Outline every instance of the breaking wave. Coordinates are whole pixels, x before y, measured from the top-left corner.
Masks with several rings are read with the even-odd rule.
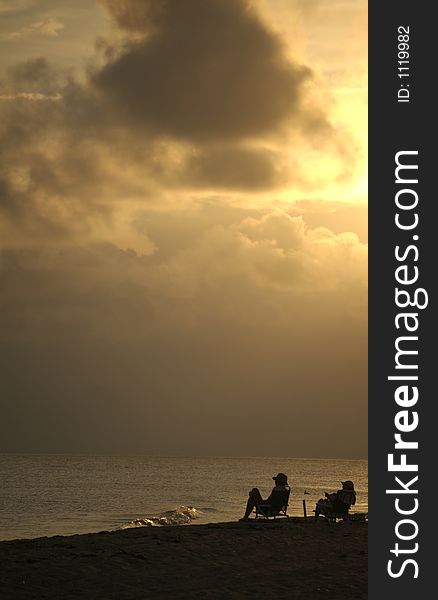
[[[194,520],[201,517],[204,514],[199,510],[193,507],[181,506],[174,510],[166,511],[156,516],[148,516],[130,521],[130,522],[122,525],[121,529],[141,527],[166,526],[175,526],[188,524]]]

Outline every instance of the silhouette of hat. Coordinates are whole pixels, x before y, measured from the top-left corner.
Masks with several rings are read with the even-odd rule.
[[[271,479],[275,480],[274,481],[280,485],[286,485],[287,483],[287,475],[283,473],[279,473]]]
[[[342,485],[344,489],[350,490],[354,490],[354,485],[352,481],[350,480],[346,480],[348,481],[341,482]]]

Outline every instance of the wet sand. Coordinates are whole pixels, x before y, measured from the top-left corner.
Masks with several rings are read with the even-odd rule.
[[[94,600],[136,600],[151,598],[187,599],[282,598],[306,600],[361,600],[367,598],[367,523],[336,524],[290,519],[265,522],[240,522],[172,527],[140,528],[114,532],[0,542],[0,596],[1,600],[40,599],[67,600],[80,598]]]

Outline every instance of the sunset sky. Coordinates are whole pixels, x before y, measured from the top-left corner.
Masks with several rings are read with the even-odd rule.
[[[252,455],[365,458],[367,449],[367,3],[363,0],[56,0],[0,0],[0,101],[1,387],[0,452],[137,452],[161,455]]]

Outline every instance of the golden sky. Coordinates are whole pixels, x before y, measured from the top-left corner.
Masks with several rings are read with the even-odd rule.
[[[362,457],[366,455],[367,373],[367,4],[362,0],[111,0],[0,0],[0,227],[2,282],[2,309],[5,416],[0,427],[5,451],[137,451],[161,454],[216,454]]]

